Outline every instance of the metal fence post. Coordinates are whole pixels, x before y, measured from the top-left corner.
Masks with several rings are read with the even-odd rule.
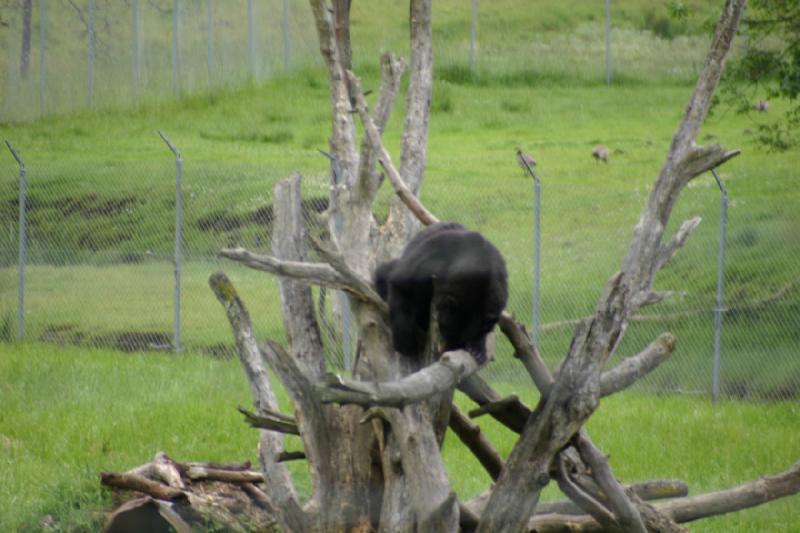
[[[247,26],[248,30],[248,56],[250,72],[250,76],[253,81],[257,80],[256,66],[255,61],[255,36],[253,4],[253,0],[247,0],[247,12],[248,22]]]
[[[289,72],[290,55],[289,14],[289,9],[288,0],[283,0],[283,17],[282,24],[283,46],[283,51],[284,71]]]
[[[470,49],[469,50],[469,68],[471,72],[475,72],[476,62],[477,31],[478,15],[478,0],[472,0],[471,13]]]
[[[89,0],[88,7],[88,15],[87,26],[88,26],[87,49],[87,104],[90,108],[93,107],[94,98],[94,79],[95,57],[96,42],[95,25],[96,0]]]
[[[40,5],[40,41],[39,80],[39,88],[40,112],[42,116],[46,113],[46,58],[48,17],[47,16],[47,0],[41,0]]]
[[[207,61],[208,83],[209,91],[213,86],[213,54],[214,46],[213,39],[214,35],[213,28],[214,24],[213,13],[213,0],[207,0]]]
[[[179,20],[180,0],[173,0],[172,27],[172,81],[173,91],[176,96],[180,96],[180,76],[179,78],[180,68],[179,41]]]
[[[611,0],[605,0],[605,55],[606,77],[606,81],[609,86],[611,83]]]
[[[18,284],[18,337],[21,341],[25,336],[25,278],[27,235],[27,194],[26,169],[23,161],[8,140],[4,140],[7,146],[19,165],[19,241],[18,246],[19,250],[18,269],[19,273]]]
[[[177,148],[173,145],[163,132],[159,131],[159,135],[174,155],[176,164],[175,221],[175,242],[174,265],[174,275],[175,279],[174,288],[174,327],[173,344],[175,352],[181,352],[183,349],[181,341],[181,287],[183,228],[183,209],[182,176],[183,164],[181,155]]]
[[[728,192],[721,179],[714,168],[711,171],[722,193],[720,207],[720,229],[718,259],[717,284],[716,289],[714,353],[712,384],[712,401],[717,403],[720,393],[722,316],[723,308],[724,280],[728,202]]]
[[[131,94],[134,105],[137,101],[138,75],[138,0],[131,0]]]

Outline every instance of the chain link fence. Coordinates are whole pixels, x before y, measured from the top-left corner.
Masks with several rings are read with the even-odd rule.
[[[308,1],[300,0],[12,0],[0,0],[0,121],[9,122],[89,108],[127,107],[237,88],[321,64],[315,26]],[[708,41],[700,23],[712,8],[695,6],[692,31],[684,28],[688,23],[670,19],[666,5],[648,7],[640,18],[633,1],[614,0],[607,22],[603,2],[577,4],[571,17],[547,2],[532,3],[531,8],[520,13],[500,3],[475,1],[456,6],[435,3],[433,17],[437,76],[452,83],[485,76],[500,77],[510,83],[580,78],[602,82],[613,80],[660,79],[691,81],[699,71]],[[403,54],[408,49],[407,4],[386,1],[354,3],[352,9],[354,63],[358,72],[376,68],[379,51],[388,50]],[[378,23],[373,20],[375,12],[382,13]]]
[[[190,153],[182,155],[180,195],[176,197],[176,163],[165,146],[165,157],[157,161],[116,161],[93,164],[49,162],[35,154],[24,154],[27,187],[25,191],[24,334],[27,340],[128,350],[185,350],[221,357],[233,356],[234,346],[224,313],[206,284],[211,272],[225,270],[243,295],[260,337],[284,341],[277,285],[273,277],[217,258],[221,247],[239,245],[264,254],[270,251],[273,220],[272,186],[286,175],[269,167],[192,160]],[[672,357],[637,386],[646,390],[773,400],[800,398],[800,361],[797,357],[800,327],[800,211],[800,193],[790,180],[771,179],[767,185],[721,173],[729,194],[726,240],[720,241],[721,190],[710,173],[693,181],[678,203],[668,235],[682,221],[699,214],[704,221],[672,262],[656,277],[656,289],[673,291],[662,303],[645,308],[633,319],[612,365],[638,352],[663,331],[673,331],[679,342]],[[460,178],[458,189],[433,179],[426,182],[422,200],[444,220],[456,220],[485,233],[506,256],[510,281],[509,310],[527,325],[538,315],[539,345],[552,370],[567,351],[577,319],[590,315],[603,287],[619,265],[649,191],[645,188],[610,188],[586,182],[552,181],[542,174],[540,284],[540,309],[534,314],[534,189],[532,178],[510,179],[487,196],[483,179]],[[11,157],[0,158],[0,337],[11,341],[19,335],[20,253],[20,171]],[[313,290],[330,363],[341,368],[353,354],[352,341],[337,334],[342,316],[333,310],[337,295]],[[325,233],[329,186],[328,176],[308,176],[303,181],[304,207],[310,231]],[[483,371],[494,382],[522,383],[520,367],[506,341],[498,336],[498,358]],[[385,186],[376,204],[376,216],[384,218],[392,195]],[[713,391],[716,344],[719,359],[718,388]],[[720,245],[724,243],[725,262],[719,286]],[[176,249],[176,220],[182,221],[179,244]],[[448,164],[432,155],[430,166]],[[176,300],[181,314],[176,322]],[[715,310],[721,319],[715,328]]]

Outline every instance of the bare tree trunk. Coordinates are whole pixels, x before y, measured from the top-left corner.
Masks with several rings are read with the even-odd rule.
[[[707,110],[745,0],[728,0],[706,63],[620,270],[610,280],[593,316],[578,325],[569,352],[555,380],[518,324],[505,313],[500,324],[543,397],[533,412],[514,398],[503,399],[475,374],[478,365],[466,351],[447,352],[420,370],[415,363],[391,351],[387,308],[368,281],[377,261],[397,254],[420,222],[427,224],[439,220],[418,201],[424,170],[432,85],[431,0],[410,0],[411,55],[410,79],[399,170],[395,169],[380,137],[397,94],[404,63],[388,53],[381,60],[381,89],[375,112],[370,114],[357,77],[353,74],[349,30],[349,0],[310,0],[331,88],[332,134],[330,141],[333,177],[330,217],[338,223],[330,243],[312,242],[326,263],[306,263],[300,203],[300,179],[296,176],[276,187],[277,214],[274,257],[258,256],[242,249],[222,251],[225,256],[286,278],[279,282],[290,351],[270,342],[261,351],[284,384],[295,409],[296,426],[269,412],[262,427],[277,431],[299,431],[312,478],[313,496],[302,511],[276,509],[279,522],[289,530],[457,531],[459,525],[484,531],[524,531],[530,527],[541,489],[554,477],[572,501],[592,518],[571,515],[547,524],[581,527],[587,524],[615,531],[681,531],[672,514],[644,502],[614,479],[606,458],[581,429],[603,395],[622,390],[669,356],[676,340],[669,334],[662,335],[642,352],[603,374],[603,367],[622,339],[628,321],[638,309],[664,297],[651,289],[655,275],[684,243],[700,220],[688,220],[666,244],[661,241],[677,196],[691,179],[737,155],[718,146],[697,147],[693,143]],[[482,406],[470,416],[488,413],[521,434],[505,464],[477,427],[456,411],[450,423],[497,480],[484,507],[460,506],[450,487],[439,450],[454,389],[457,385]],[[327,375],[308,281],[348,291],[359,333],[359,360],[352,377]],[[375,164],[380,162],[396,192],[387,222],[378,229],[371,206],[382,181]],[[352,107],[356,107],[366,132],[358,148]],[[278,498],[267,486],[267,499]]]
[[[30,61],[31,37],[32,7],[32,0],[23,0],[23,16],[22,39],[20,58],[20,74],[22,79],[27,79]]]

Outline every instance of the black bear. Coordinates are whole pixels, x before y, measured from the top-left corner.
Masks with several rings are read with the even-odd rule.
[[[436,310],[438,323],[445,350],[464,349],[470,352],[480,364],[486,360],[486,336],[496,325],[507,301],[507,273],[504,259],[498,250],[478,232],[471,231],[458,223],[437,223],[423,229],[410,241],[399,258],[379,265],[375,272],[374,283],[381,297],[388,302],[394,349],[404,355],[418,357],[422,353],[429,324],[432,299]]]

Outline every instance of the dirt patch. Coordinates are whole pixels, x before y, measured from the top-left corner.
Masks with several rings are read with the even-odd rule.
[[[80,346],[110,349],[128,353],[137,352],[171,352],[173,348],[173,338],[171,333],[161,331],[115,332],[98,335],[92,335],[87,333],[74,324],[51,324],[46,326],[38,337],[38,341],[68,346]],[[234,344],[217,343],[208,345],[193,345],[190,350],[194,353],[199,353],[212,358],[225,360],[237,357],[237,351]]]
[[[53,199],[43,200],[35,196],[26,196],[26,210],[30,212],[43,209],[57,209],[64,217],[79,215],[88,219],[100,217],[113,217],[128,212],[140,202],[138,198],[130,195],[113,198],[101,198],[95,192],[78,196],[69,196]],[[18,197],[9,201],[9,206],[18,207]]]
[[[270,226],[274,220],[275,214],[273,205],[268,205],[259,208],[245,215],[228,214],[223,211],[215,211],[201,217],[195,222],[195,226],[202,231],[209,232],[225,232],[237,230],[248,224],[253,224],[263,226]],[[301,206],[304,218],[308,218],[311,213],[321,213],[327,210],[329,206],[329,199],[321,196],[302,200]]]
[[[84,250],[96,251],[106,249],[120,243],[132,240],[131,232],[119,231],[109,235],[86,232],[81,234],[78,240],[78,246]]]
[[[101,199],[94,192],[86,195],[77,197],[69,197],[58,202],[58,207],[65,217],[77,214],[85,218],[108,217],[112,217],[127,212],[140,201],[134,196],[125,196],[117,198],[105,199]]]
[[[244,225],[244,221],[242,217],[238,215],[227,214],[222,211],[215,211],[201,217],[195,222],[195,226],[202,231],[209,232],[221,232],[232,231],[238,229]]]
[[[162,332],[154,331],[132,332],[117,332],[100,335],[91,335],[86,333],[73,324],[47,325],[39,336],[39,341],[63,345],[86,346],[106,348],[127,352],[168,351],[172,350],[172,335]]]
[[[248,218],[253,223],[266,226],[272,223],[274,216],[274,209],[272,205],[268,205],[260,208],[250,214]]]
[[[220,359],[227,360],[236,357],[237,353],[236,347],[231,344],[218,343],[207,346],[202,346],[197,349],[200,353],[216,359]]]

